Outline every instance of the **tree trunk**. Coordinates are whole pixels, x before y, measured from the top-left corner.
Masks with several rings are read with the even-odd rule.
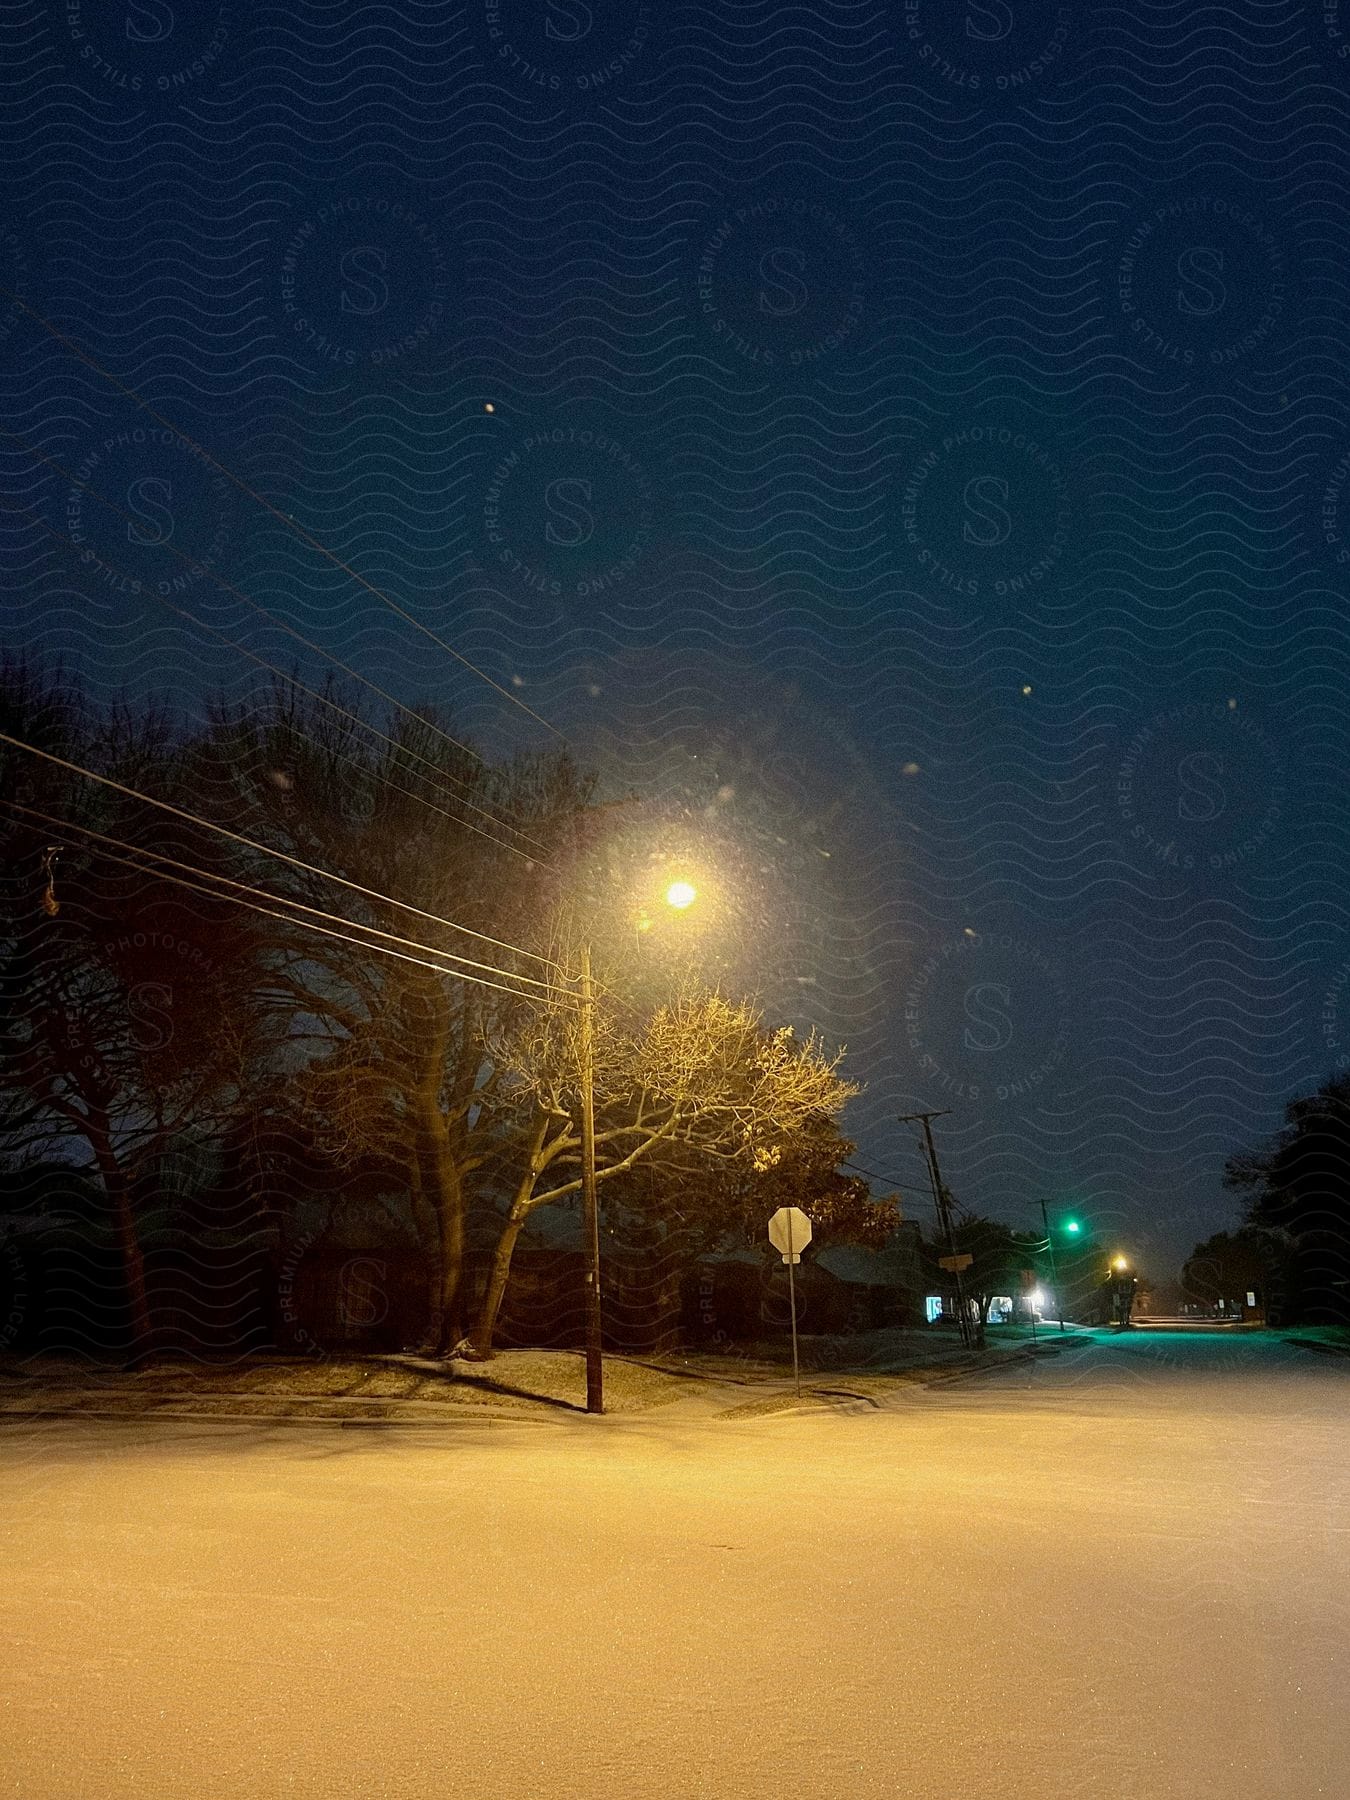
[[[500,1308],[508,1282],[514,1249],[528,1214],[525,1210],[513,1207],[495,1249],[489,1279],[472,1332],[461,1348],[476,1359],[485,1360],[493,1355],[492,1340]]]
[[[463,1172],[451,1141],[449,1121],[443,1106],[447,1054],[451,1031],[451,1007],[439,980],[422,981],[419,992],[425,1008],[424,1027],[417,1038],[421,1049],[421,1072],[409,1100],[410,1118],[423,1195],[436,1220],[437,1267],[429,1295],[434,1354],[448,1354],[462,1331],[461,1289],[464,1246],[464,1207]]]
[[[442,1355],[450,1354],[459,1339],[461,1326],[461,1284],[463,1267],[464,1221],[461,1196],[457,1192],[453,1199],[443,1194],[440,1215],[441,1230],[440,1245],[440,1274],[441,1278],[438,1348]]]
[[[423,1260],[426,1285],[426,1310],[418,1341],[422,1353],[430,1355],[436,1352],[441,1341],[442,1306],[441,1258],[439,1211],[428,1203],[422,1176],[419,1156],[415,1150],[408,1160],[408,1180],[419,1249]]]
[[[458,1347],[462,1353],[478,1359],[488,1359],[492,1354],[492,1340],[496,1322],[509,1277],[513,1252],[522,1228],[532,1209],[530,1204],[540,1172],[541,1158],[549,1124],[548,1114],[540,1113],[536,1120],[528,1148],[528,1160],[495,1250],[489,1280],[472,1333]]]
[[[439,1354],[448,1354],[459,1338],[462,1328],[461,1290],[464,1243],[464,1198],[461,1174],[446,1138],[445,1122],[437,1107],[425,1113],[419,1127],[423,1188],[437,1218],[439,1263],[433,1301],[436,1329],[436,1348]]]
[[[114,1237],[118,1248],[126,1291],[130,1358],[145,1354],[153,1347],[153,1334],[146,1287],[143,1256],[136,1233],[129,1178],[118,1162],[110,1142],[104,1140],[93,1145],[111,1212]]]

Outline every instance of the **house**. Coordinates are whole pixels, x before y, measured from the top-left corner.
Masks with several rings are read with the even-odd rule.
[[[798,1329],[810,1335],[830,1336],[917,1324],[923,1319],[923,1269],[918,1226],[903,1223],[883,1248],[874,1250],[852,1244],[809,1248],[795,1274]],[[786,1267],[766,1243],[764,1250],[741,1249],[703,1258],[685,1281],[683,1321],[686,1339],[694,1345],[754,1341],[791,1327]]]

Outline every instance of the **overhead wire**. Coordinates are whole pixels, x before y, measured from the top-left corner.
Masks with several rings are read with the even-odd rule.
[[[206,566],[180,546],[168,542],[161,546],[234,596],[262,618],[454,748],[480,762],[479,754],[420,713],[414,712],[380,686],[259,603],[232,582]],[[334,699],[319,693],[185,608],[138,582],[138,589],[183,618],[351,720],[357,726],[391,746],[398,753],[426,766],[439,781],[463,781],[406,744],[402,744]],[[13,439],[23,450],[62,475],[129,523],[136,522],[131,514],[13,431],[0,426],[0,434]],[[546,846],[520,826],[460,795],[446,793],[445,797],[546,851]],[[54,527],[21,502],[7,500],[3,503],[11,510],[24,512],[51,536],[84,555],[77,541]],[[136,582],[131,573],[100,557],[109,571]]]
[[[155,595],[162,605],[183,617],[251,660],[318,701],[344,715],[360,728],[369,730],[398,751],[402,751],[404,747],[342,706],[278,667],[256,653],[162,596]],[[437,806],[425,797],[399,785],[378,769],[367,768],[335,748],[332,754],[364,775],[369,775],[391,790],[427,807],[430,811],[480,836],[535,867],[548,867],[541,857],[533,856],[528,852]],[[35,521],[39,528],[59,541],[77,548],[73,540],[44,521],[30,508],[0,496],[0,507],[11,512],[22,512]],[[476,811],[483,811],[453,794],[445,797],[470,806]],[[104,563],[115,574],[126,573],[111,563]],[[540,842],[527,836],[526,842]]]
[[[495,680],[352,567],[204,448],[192,437],[160,413],[134,389],[106,368],[13,290],[0,286],[0,293],[16,304],[56,341],[135,403],[140,409],[193,450],[300,539],[357,582],[383,604],[509,702],[559,738],[563,735],[556,726]]]
[[[430,958],[440,954],[430,947],[421,946],[429,951],[429,957],[418,957],[363,938],[352,937],[347,933],[297,918],[291,913],[279,911],[221,891],[219,887],[210,887],[182,876],[168,873],[160,869],[149,869],[144,861],[135,859],[155,853],[142,851],[134,846],[123,846],[132,851],[132,856],[118,855],[115,851],[101,850],[99,854],[144,873],[151,873],[161,879],[211,898],[223,899],[259,914],[312,931],[326,937],[344,941],[360,949],[372,951],[405,962],[428,968],[449,978],[505,993],[513,997],[529,1001],[542,1002],[546,996],[536,993],[524,992],[521,988],[504,985],[509,981],[527,981],[531,978],[517,976],[509,971],[494,971],[504,977],[502,982],[487,980],[483,976],[467,973],[465,968],[448,968]],[[549,989],[550,994],[563,994],[567,1002],[575,1006],[577,997],[559,989]],[[80,849],[84,846],[68,837],[64,840],[68,848]],[[79,831],[88,829],[77,825],[63,827],[58,820],[55,828]],[[209,880],[218,879],[205,871],[197,871]],[[472,963],[470,967],[483,969],[491,965]],[[374,929],[357,925],[356,929],[367,930]],[[281,899],[281,905],[294,904]],[[36,825],[28,828],[37,831]],[[329,918],[338,915],[321,915]],[[414,940],[397,940],[407,942]]]
[[[844,1160],[840,1166],[892,1188],[898,1193],[907,1196],[910,1192],[910,1185],[898,1178],[871,1170],[851,1160]],[[920,1202],[916,1209],[910,1199],[906,1197],[904,1203],[907,1209],[928,1212],[930,1208],[929,1202]]]
[[[48,751],[0,731],[0,742],[176,817],[227,838],[257,852],[386,905],[426,919],[446,929],[460,933],[563,973],[549,958],[445,918],[408,902],[399,900],[234,831],[214,821],[206,819]],[[445,952],[453,960],[463,960],[455,952]],[[534,982],[535,978],[521,976],[521,980]]]
[[[61,331],[47,318],[12,290],[0,286],[0,292],[9,298],[57,342],[83,363],[125,396],[178,440],[198,455],[202,460],[215,469],[240,491],[252,499],[287,529],[298,539],[311,547],[337,568],[345,573],[363,587],[390,610],[431,641],[489,687],[555,735],[561,738],[563,734],[549,721],[511,692],[493,679],[460,652],[455,649],[373,583],[354,569],[305,528],[297,525],[292,517],[285,514],[261,493],[251,486],[217,457],[213,455],[195,439],[154,408],[149,402],[132,387],[115,375],[101,364],[77,342]],[[481,941],[489,943],[514,955],[522,955],[547,967],[557,969],[557,965],[545,958],[499,939],[494,938],[489,934],[478,932],[452,921],[445,920],[409,903],[398,901],[389,896],[378,894],[331,872],[306,863],[302,859],[289,857],[286,853],[275,850],[267,846],[257,844],[237,833],[233,833],[209,820],[204,820],[148,795],[141,794],[137,791],[75,764],[69,763],[22,741],[0,733],[0,741],[7,742],[13,747],[39,756],[84,777],[100,782],[139,800],[209,829],[214,830],[234,840],[245,844],[261,853],[289,863],[327,880],[377,899],[382,903],[419,916],[425,917],[449,929],[462,932]],[[340,660],[307,639],[284,621],[278,620],[247,595],[207,569],[206,573],[222,587],[237,594],[245,603],[264,616],[270,618],[274,624],[310,649],[380,694],[396,706],[401,705],[375,684],[358,675]],[[29,445],[16,433],[8,432],[9,436],[24,446],[28,451],[58,470],[68,479],[74,480],[76,484],[84,487],[102,503],[109,506],[115,511],[121,511],[115,504],[100,494],[88,484],[73,476],[52,458],[46,457],[44,453]],[[494,815],[488,814],[493,822],[526,838],[526,841],[539,841],[530,839],[528,833]],[[275,667],[242,646],[228,639],[223,639],[233,648],[239,649],[252,660],[266,667]],[[172,607],[174,611],[209,630],[215,635],[223,636],[184,609]],[[179,555],[195,569],[204,567],[186,552],[182,551],[175,546],[175,553]],[[374,729],[348,712],[347,714],[362,729]],[[459,958],[456,953],[446,952],[452,959],[469,964],[471,959]],[[470,802],[462,801],[456,796],[457,803],[469,805],[471,809],[481,811]],[[415,752],[406,752],[406,746],[396,746],[398,750],[416,756]],[[39,517],[38,522],[45,530],[52,531]],[[439,730],[429,721],[423,720],[432,730]],[[437,776],[442,776],[449,772],[436,769]],[[471,755],[475,754],[464,746],[457,746]],[[520,980],[533,980],[528,977],[511,977]],[[164,596],[155,594],[155,598],[165,600]],[[468,826],[468,822],[462,820],[458,823]],[[32,517],[31,509],[23,508]],[[405,794],[408,790],[397,789]],[[52,532],[56,537],[62,534]],[[122,517],[130,517],[123,512]],[[565,975],[564,971],[558,970],[559,973]],[[376,732],[380,737],[385,734]],[[415,798],[423,798],[419,796],[409,796]],[[426,761],[425,757],[418,760]]]
[[[436,956],[447,956],[470,967],[488,970],[510,980],[525,983],[546,993],[573,999],[572,990],[470,959],[457,957],[456,953],[443,951],[414,939],[332,913],[285,895],[279,895],[215,871],[201,869],[195,865],[144,846],[133,844],[78,821],[64,820],[6,797],[4,802],[11,810],[60,830],[75,831],[104,845],[115,845],[153,863],[185,871],[206,881],[219,884],[219,888],[202,888],[198,890],[231,899],[232,894],[220,895],[220,887],[251,895],[341,926]],[[290,918],[291,914],[273,914],[270,916]],[[117,860],[127,860],[108,851]],[[305,924],[305,920],[295,919],[294,923]]]

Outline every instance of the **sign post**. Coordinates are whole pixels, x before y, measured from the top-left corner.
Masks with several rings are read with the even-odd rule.
[[[970,1341],[968,1312],[961,1277],[962,1273],[973,1264],[973,1255],[969,1253],[955,1253],[938,1259],[939,1267],[955,1276],[958,1312],[958,1321],[963,1344],[969,1345]],[[943,1306],[945,1313],[946,1299],[944,1295]]]
[[[783,1262],[788,1266],[794,1379],[797,1397],[801,1395],[796,1314],[794,1267],[801,1261],[801,1252],[809,1245],[812,1235],[812,1227],[808,1216],[798,1207],[781,1207],[772,1216],[768,1224],[768,1234],[771,1244],[781,1252]]]

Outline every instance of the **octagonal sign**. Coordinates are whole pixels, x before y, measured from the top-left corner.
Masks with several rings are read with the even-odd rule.
[[[773,1214],[768,1224],[768,1233],[771,1244],[783,1255],[784,1261],[800,1261],[800,1254],[810,1243],[812,1236],[812,1227],[809,1218],[799,1207],[781,1207]]]

